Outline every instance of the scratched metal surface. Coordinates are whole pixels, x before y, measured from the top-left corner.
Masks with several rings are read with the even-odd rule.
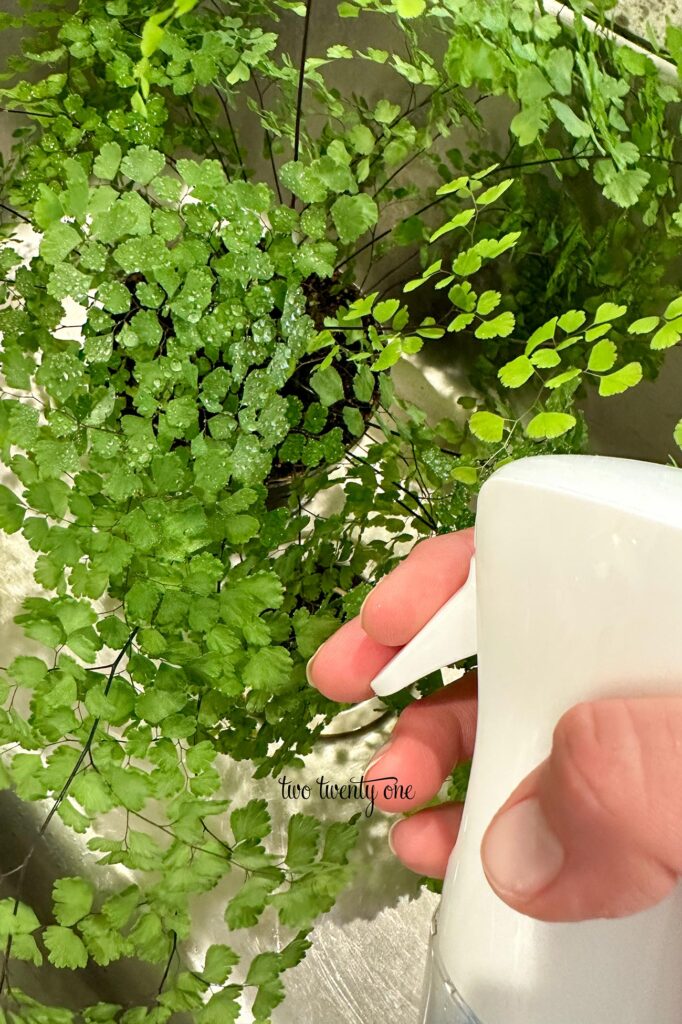
[[[386,740],[386,732],[374,731],[353,744],[347,740],[324,742],[299,771],[286,773],[291,780],[312,784],[310,800],[283,801],[278,783],[272,779],[252,781],[249,764],[223,761],[224,789],[235,806],[255,796],[268,798],[273,814],[273,849],[285,845],[289,815],[301,809],[329,819],[346,818],[356,809],[366,814],[359,853],[360,870],[354,883],[316,927],[308,956],[286,979],[286,999],[272,1019],[278,1024],[346,1024],[412,1024],[417,1018],[430,922],[437,901],[435,895],[419,889],[416,878],[393,859],[387,844],[389,817],[371,809],[367,800],[346,801],[322,799],[315,781],[320,777],[340,785],[360,777],[374,750]],[[143,1003],[158,991],[159,970],[124,961],[104,969],[92,968],[74,973],[20,964],[13,968],[12,981],[54,1004],[76,1008],[100,1000],[116,1002],[124,991],[127,1000]],[[125,884],[130,875],[120,869],[96,869],[83,837],[73,835],[55,817],[45,838],[38,841],[24,887],[39,918],[49,915],[51,886],[55,878],[82,870],[93,875],[103,888]],[[0,633],[3,639],[3,665],[19,654],[40,653],[39,645],[27,641],[13,621],[25,596],[39,592],[32,575],[34,556],[21,535],[0,535]],[[397,391],[428,409],[433,420],[462,413],[453,400],[461,393],[458,365],[449,358],[440,369],[433,360],[420,355],[396,370]],[[0,845],[0,873],[17,867],[34,841],[46,808],[23,804],[7,792],[0,794],[3,841]],[[195,901],[193,941],[182,949],[192,965],[200,969],[207,946],[227,939],[222,910],[237,880],[227,877],[218,889]],[[245,970],[254,954],[284,945],[292,935],[280,930],[275,914],[267,912],[257,927],[229,935],[229,941],[242,956]],[[343,732],[375,717],[380,704],[370,701],[341,715],[331,728]],[[333,487],[315,500],[312,511],[327,515],[339,504],[340,491]],[[124,817],[111,813],[102,827],[103,833],[117,838],[125,825]],[[24,229],[18,248],[26,258],[34,249],[39,239]],[[66,312],[68,324],[80,322],[77,306]],[[252,1016],[246,1004],[237,1024],[250,1024]],[[2,470],[0,480],[11,486],[10,476]]]
[[[386,841],[390,819],[376,810],[371,814],[368,800],[322,800],[315,780],[322,776],[329,782],[341,784],[358,779],[376,747],[385,741],[385,733],[375,732],[352,744],[347,740],[324,743],[299,771],[286,773],[290,780],[311,783],[312,792],[310,800],[283,801],[279,785],[273,779],[252,781],[248,764],[223,763],[225,791],[235,804],[257,795],[269,798],[274,815],[274,847],[285,843],[288,817],[299,809],[332,819],[345,818],[356,809],[365,813],[360,852],[361,869],[355,882],[315,929],[312,948],[305,961],[287,975],[287,998],[273,1016],[277,1024],[300,1022],[307,1024],[385,1024],[411,1024],[416,1022],[430,920],[437,901],[433,894],[419,890],[415,877],[393,860]],[[51,1002],[76,1007],[101,999],[115,1001],[123,990],[127,999],[145,1000],[157,990],[157,971],[125,963],[108,968],[80,971],[75,974],[41,968],[39,988],[33,967],[18,966],[12,978]],[[21,536],[0,535],[0,627],[3,639],[3,663],[7,663],[18,654],[38,650],[12,621],[25,595],[38,591],[32,578],[33,554]],[[46,839],[39,843],[25,888],[39,917],[49,912],[52,879],[79,870],[91,871],[95,864],[81,837],[73,836],[54,818]],[[1,794],[0,803],[4,833],[0,854],[0,871],[8,871],[21,862],[45,811],[39,807],[22,805],[9,794]],[[208,945],[227,940],[221,911],[235,882],[229,876],[218,890],[196,901],[194,941],[183,949],[186,956],[199,968]],[[275,915],[267,913],[256,928],[233,934],[229,940],[242,955],[246,967],[253,954],[285,944],[290,935],[280,931]],[[372,701],[339,717],[333,728],[344,731],[368,720],[378,712]],[[404,388],[430,386],[415,366],[403,378]],[[114,814],[108,816],[105,828],[113,836],[119,835],[125,821]],[[103,878],[99,868],[96,876],[107,885],[123,881],[112,868]],[[248,1024],[253,1018],[245,1005],[238,1024]],[[333,490],[326,497],[326,508],[335,503]]]
[[[274,1024],[417,1024],[430,921],[438,900],[432,893],[419,889],[415,878],[395,861],[386,845],[389,817],[376,810],[363,828],[360,855],[362,866],[354,883],[314,929],[312,947],[304,961],[286,975],[286,999],[273,1016]],[[15,981],[54,1004],[75,1007],[102,1000],[115,1002],[124,991],[127,999],[142,1002],[153,996],[158,985],[158,972],[129,961],[103,969],[94,968],[74,973],[41,967],[39,984],[31,967],[16,968]],[[3,640],[2,663],[32,649],[12,621],[24,596],[36,589],[31,570],[33,555],[21,536],[0,536],[0,629]],[[47,838],[37,846],[26,888],[40,917],[49,912],[52,879],[94,865],[80,838],[70,835],[55,818]],[[269,798],[275,815],[275,844],[285,842],[288,816],[296,810],[312,811],[328,818],[345,817],[353,810],[367,808],[365,802],[321,801],[314,791],[309,801],[282,802],[279,786],[272,780],[251,781],[247,764],[224,764],[225,789],[235,804],[256,795]],[[456,365],[436,352],[401,367],[397,377],[400,392],[414,396],[437,419],[453,410],[460,386]],[[340,784],[359,777],[375,749],[386,739],[383,733],[366,734],[355,745],[346,741],[324,744],[298,773],[287,773],[293,781],[312,782],[320,776]],[[20,863],[41,819],[41,808],[26,807],[4,792],[0,797],[3,842],[0,846],[0,873]],[[195,967],[201,965],[207,946],[227,939],[221,911],[235,882],[228,877],[218,890],[196,901],[193,943],[183,950]],[[280,931],[275,915],[265,914],[258,927],[229,937],[247,967],[253,954],[285,944],[290,936]],[[347,713],[337,727],[347,729],[375,714],[370,704]],[[113,837],[120,834],[122,822],[112,815],[107,823]],[[246,1004],[237,1024],[251,1024],[252,1016]],[[628,440],[619,434],[620,454],[627,454]],[[114,869],[106,881],[117,883]]]
[[[386,840],[390,819],[376,811],[363,828],[360,852],[362,867],[356,880],[313,931],[313,945],[304,961],[286,975],[286,1000],[274,1013],[274,1024],[416,1024],[430,923],[438,898],[418,888],[415,878],[392,858]],[[682,363],[675,352],[657,385],[643,384],[635,393],[610,399],[608,403],[589,399],[586,412],[593,423],[594,451],[665,461],[676,413]],[[102,1000],[115,1002],[124,991],[127,999],[143,1002],[157,990],[158,972],[126,961],[104,969],[95,968],[73,973],[41,968],[39,985],[29,966],[15,972],[16,983],[33,988],[48,1002],[76,1007]],[[425,354],[396,369],[398,391],[415,399],[436,420],[459,411],[455,402],[460,392],[460,373],[451,353],[430,345]],[[36,590],[31,571],[33,556],[22,537],[0,535],[0,629],[3,664],[32,649],[12,620],[24,596]],[[92,870],[93,862],[82,842],[55,820],[46,840],[38,843],[26,885],[39,915],[48,911],[53,878],[83,869]],[[275,814],[275,840],[285,841],[288,816],[298,810],[313,811],[330,819],[367,806],[363,803],[321,801],[313,795],[309,801],[283,802],[273,779],[252,783],[247,765],[224,764],[225,789],[236,804],[255,795],[268,797]],[[351,746],[347,741],[327,744],[320,748],[299,773],[289,773],[292,780],[311,782],[321,775],[340,784],[358,776],[385,736],[377,731]],[[34,838],[41,809],[21,804],[6,793],[0,793],[0,818],[4,826],[0,850],[0,872],[17,865]],[[196,901],[194,942],[185,948],[186,955],[200,966],[206,946],[226,939],[221,909],[234,883],[228,877],[218,891]],[[622,0],[618,7],[633,30],[642,32],[647,18],[660,30],[667,16],[679,22],[679,0]],[[248,965],[251,956],[288,941],[273,915],[265,915],[257,928],[229,937]],[[373,713],[370,705],[349,713],[338,727],[349,728]],[[253,1016],[245,1005],[237,1024],[250,1024]],[[121,830],[114,815],[107,822],[113,836]],[[6,50],[15,45],[9,34],[0,45]],[[7,125],[1,124],[0,139],[5,149]],[[103,881],[117,884],[115,868]],[[646,422],[646,436],[636,426]],[[369,93],[376,83],[367,81]]]
[[[386,840],[390,819],[376,810],[362,831],[359,877],[314,929],[312,947],[304,961],[286,975],[286,999],[273,1016],[273,1024],[417,1024],[430,921],[438,901],[434,894],[418,888],[416,878],[392,858]],[[285,803],[275,780],[251,781],[248,764],[223,763],[225,790],[236,804],[255,796],[268,797],[274,814],[275,844],[284,844],[289,814],[302,809],[332,819],[366,808],[366,802],[321,801],[313,786],[319,776],[340,784],[359,777],[375,749],[385,741],[384,732],[375,732],[352,744],[347,740],[322,745],[299,772],[287,774],[294,781],[313,783],[311,800]],[[79,1007],[100,1000],[116,1002],[124,991],[127,999],[142,1003],[153,996],[158,986],[158,971],[128,961],[104,969],[92,968],[74,973],[41,967],[39,982],[33,968],[22,965],[15,969],[14,980],[52,1004]],[[423,355],[401,365],[396,372],[398,391],[426,408],[433,420],[461,413],[455,402],[461,391],[460,371],[450,352],[434,345]],[[28,644],[12,621],[24,596],[37,590],[32,578],[33,555],[21,536],[0,536],[0,629],[3,640],[2,663],[38,647]],[[94,869],[94,863],[80,838],[69,834],[55,818],[46,839],[38,844],[26,886],[39,917],[49,913],[52,880],[61,875]],[[3,841],[0,845],[0,873],[19,864],[34,838],[42,809],[21,804],[6,793],[0,793],[0,819],[3,823]],[[228,877],[218,890],[196,901],[193,940],[182,952],[199,968],[208,945],[227,940],[221,912],[235,882]],[[290,936],[279,929],[275,915],[265,914],[257,928],[235,933],[228,939],[242,955],[245,968],[254,954],[284,945]],[[603,441],[618,444],[617,454],[641,456],[637,431],[617,430],[607,421],[601,423]],[[657,384],[659,408],[652,408],[646,436],[669,436],[666,403],[660,404],[661,382]],[[335,728],[346,730],[376,714],[370,702],[342,716]],[[669,393],[675,380],[679,386],[679,364],[671,363],[667,373]],[[106,824],[112,836],[120,835],[122,821],[112,814]],[[331,511],[336,498],[332,489],[315,511]],[[252,1014],[245,1004],[237,1024],[251,1024]],[[112,868],[103,883],[122,883]],[[665,459],[666,451],[651,451],[644,457]]]

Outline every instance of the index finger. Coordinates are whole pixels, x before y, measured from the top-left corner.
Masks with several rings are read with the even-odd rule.
[[[397,647],[405,645],[420,631],[445,602],[459,590],[466,580],[474,550],[474,529],[470,528],[423,540],[412,549],[404,561],[378,583],[363,605],[360,618],[362,629],[375,641],[386,646]]]
[[[403,562],[380,582],[367,598],[359,616],[346,623],[321,646],[309,662],[307,672],[309,682],[331,699],[344,702],[358,702],[374,696],[370,682],[406,642],[412,639],[446,600],[456,592],[466,579],[473,550],[473,528],[455,533],[431,538],[417,544]]]

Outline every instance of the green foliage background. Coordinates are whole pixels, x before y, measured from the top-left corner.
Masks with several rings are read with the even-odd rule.
[[[106,864],[128,868],[136,881],[117,893],[104,891],[85,876],[57,880],[50,919],[39,920],[23,884],[32,853],[3,880],[14,886],[0,903],[2,1020],[32,1024],[167,1021],[186,1013],[200,1024],[235,1020],[245,997],[263,1022],[283,998],[281,974],[304,958],[314,921],[350,881],[359,816],[331,824],[301,813],[291,817],[285,850],[273,849],[269,808],[261,797],[232,808],[221,781],[219,757],[251,761],[255,781],[302,762],[339,709],[306,683],[305,663],[322,641],[357,612],[372,583],[394,566],[404,541],[471,525],[476,489],[505,460],[539,452],[585,451],[588,433],[576,400],[591,385],[607,398],[656,375],[664,351],[682,339],[682,307],[671,270],[682,232],[678,163],[679,93],[647,59],[586,30],[577,2],[575,28],[567,28],[526,0],[347,2],[338,5],[338,41],[318,54],[311,47],[315,3],[178,1],[162,11],[140,0],[81,0],[74,13],[55,0],[0,21],[26,34],[3,79],[4,116],[23,116],[10,157],[0,168],[4,222],[0,257],[3,399],[0,405],[0,449],[13,486],[0,486],[0,528],[23,535],[35,553],[40,596],[28,597],[17,620],[42,654],[23,654],[3,669],[0,740],[7,750],[0,781],[24,801],[44,801],[41,836],[57,815]],[[16,960],[74,970],[131,957],[158,965],[159,987],[144,1006],[47,1007],[12,982]],[[390,368],[427,344],[467,351],[471,394],[460,397],[460,415],[437,422],[394,394]],[[225,941],[208,949],[201,972],[187,962],[194,897],[214,890],[229,872],[241,882],[224,907]],[[239,965],[228,933],[256,925],[267,907],[279,917],[287,943]],[[498,96],[514,104],[504,153],[493,148],[485,110]],[[25,265],[11,242],[22,220],[41,233],[39,250]],[[348,85],[361,67],[373,68],[385,94],[371,102]],[[343,493],[341,510],[321,519],[309,503],[334,482]],[[81,340],[64,331],[64,301],[81,308]],[[368,28],[364,50],[350,44],[346,29],[360,18]],[[682,33],[671,27],[665,45],[674,67],[682,54]],[[437,673],[416,685],[422,695],[442,684]],[[386,701],[391,718],[412,695]]]

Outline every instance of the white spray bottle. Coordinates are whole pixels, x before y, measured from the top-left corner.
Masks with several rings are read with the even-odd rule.
[[[475,530],[475,559],[467,583],[389,663],[371,683],[377,695],[390,694],[430,672],[478,652],[479,710],[475,753],[459,837],[450,859],[431,945],[421,1024],[682,1024],[682,885],[655,908],[622,919],[567,923],[541,923],[511,909],[494,894],[483,873],[479,846],[489,822],[520,781],[550,754],[553,729],[564,712],[578,702],[608,696],[682,695],[682,471],[673,467],[605,457],[551,455],[522,459],[499,468],[480,489]]]

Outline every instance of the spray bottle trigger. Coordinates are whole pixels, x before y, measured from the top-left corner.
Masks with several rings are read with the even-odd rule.
[[[476,653],[477,649],[475,559],[472,557],[468,578],[462,586],[432,617],[414,638],[399,651],[371,682],[371,686],[377,696],[386,696],[398,691],[436,670],[453,664]]]

